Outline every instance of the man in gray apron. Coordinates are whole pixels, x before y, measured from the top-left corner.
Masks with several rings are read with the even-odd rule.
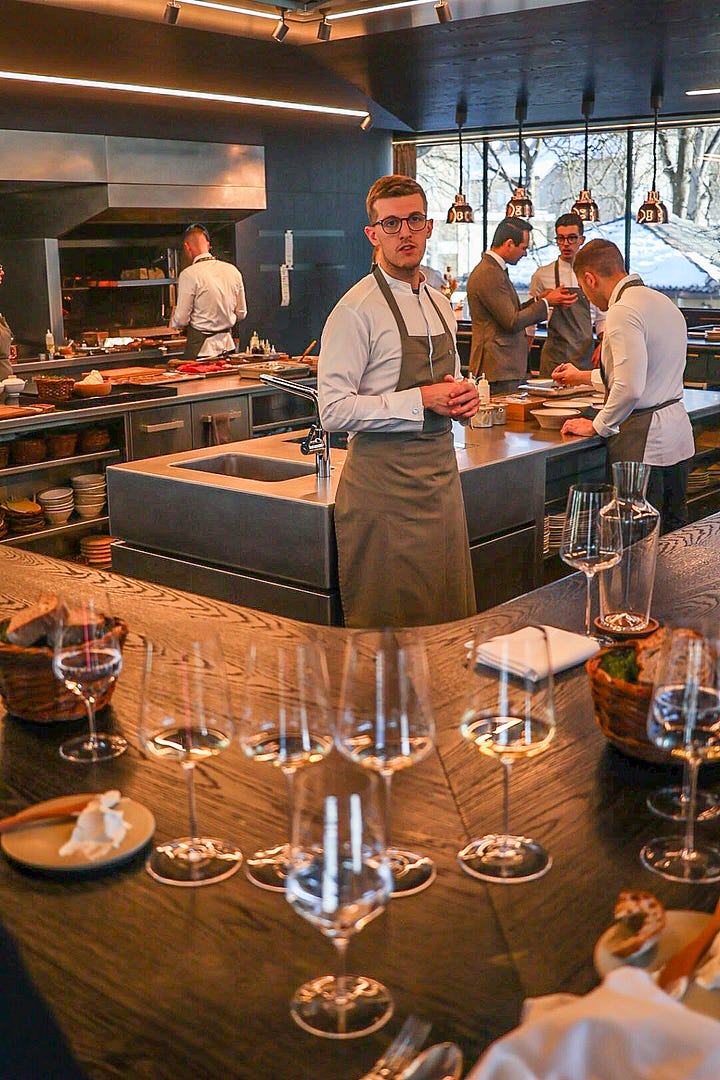
[[[687,521],[686,493],[689,463],[694,453],[693,431],[683,403],[683,376],[686,362],[687,334],[684,316],[668,297],[645,286],[638,275],[627,275],[619,248],[607,240],[591,240],[575,258],[575,269],[579,283],[589,300],[607,313],[601,356],[601,368],[596,372],[580,372],[574,365],[562,364],[551,373],[563,385],[587,382],[605,386],[605,403],[593,421],[582,418],[566,421],[561,434],[599,435],[607,439],[610,464],[620,461],[642,461],[653,466],[648,493],[649,500],[661,510],[663,531],[677,528]]]
[[[477,389],[462,378],[455,343],[455,322],[448,299],[427,286],[419,269],[432,226],[423,189],[409,177],[394,175],[377,180],[366,198],[370,225],[364,230],[379,255],[374,270],[344,295],[328,318],[322,337],[318,373],[321,421],[326,429],[350,431],[347,456],[336,494],[335,517],[341,596],[346,625],[353,627],[427,625],[474,615],[476,609],[466,521],[450,419],[468,422],[478,407]]]
[[[190,263],[179,275],[177,289],[177,301],[169,325],[174,329],[185,329],[187,338],[183,359],[209,358],[234,350],[232,331],[236,323],[246,317],[247,311],[243,280],[237,267],[212,255],[210,237],[207,228],[200,224],[192,224],[184,233],[183,246]]]
[[[11,360],[15,359],[15,347],[12,342],[12,333],[10,327],[2,314],[0,314],[0,379],[4,379],[12,375],[12,367]],[[0,264],[0,285],[2,284],[4,276],[4,270],[2,264]]]
[[[571,306],[554,306],[549,315],[547,337],[541,352],[540,375],[547,377],[560,363],[570,363],[581,370],[590,370],[594,365],[595,343],[593,335],[593,325],[601,338],[604,326],[604,317],[579,289],[573,266],[575,258],[584,243],[584,229],[582,219],[575,214],[562,214],[555,222],[556,242],[560,250],[560,257],[553,262],[537,269],[530,282],[529,295],[533,298],[542,298],[552,290],[564,286],[579,292],[577,303]]]

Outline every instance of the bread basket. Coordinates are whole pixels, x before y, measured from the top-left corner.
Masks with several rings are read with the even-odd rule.
[[[35,464],[44,460],[47,456],[47,444],[45,438],[38,436],[17,437],[10,445],[10,453],[14,464],[18,465]]]
[[[63,431],[54,433],[48,432],[46,438],[50,459],[58,459],[72,456],[76,448],[78,437],[77,431]]]
[[[648,740],[646,726],[652,691],[652,684],[641,682],[629,682],[613,677],[601,668],[602,659],[610,653],[619,649],[637,651],[637,642],[625,642],[620,645],[601,650],[586,662],[594,707],[595,718],[604,735],[614,746],[627,755],[655,763],[668,764],[673,760],[669,753],[661,750]]]
[[[71,400],[74,383],[74,379],[70,377],[46,375],[35,375],[38,402],[45,403],[54,403]]]
[[[52,669],[53,651],[50,647],[26,647],[0,642],[0,695],[9,714],[24,720],[39,723],[49,723],[79,719],[87,715],[82,699],[71,693],[55,676]],[[99,710],[108,704],[114,691],[114,681],[97,698],[95,709]],[[121,649],[128,631],[126,623],[116,617],[113,621]]]
[[[93,453],[100,452],[108,448],[111,440],[109,431],[105,428],[99,427],[95,427],[82,430],[79,437],[81,453]]]

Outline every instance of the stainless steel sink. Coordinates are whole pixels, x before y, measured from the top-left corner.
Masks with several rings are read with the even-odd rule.
[[[170,467],[203,472],[269,483],[275,483],[315,474],[315,463],[302,463],[238,453],[224,453],[216,456],[175,463]]]

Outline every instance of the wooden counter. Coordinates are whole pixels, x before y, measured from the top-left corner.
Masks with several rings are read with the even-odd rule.
[[[667,883],[641,868],[637,854],[643,840],[671,829],[645,809],[646,791],[667,783],[669,771],[629,761],[607,745],[593,720],[587,680],[583,668],[562,675],[557,682],[558,735],[547,754],[514,770],[511,789],[513,825],[547,844],[555,863],[544,879],[524,885],[487,886],[466,876],[456,864],[456,851],[474,835],[497,827],[501,819],[501,768],[471,752],[459,736],[464,648],[477,621],[490,632],[509,631],[537,619],[579,631],[583,625],[584,578],[577,574],[472,619],[416,632],[428,643],[439,751],[426,762],[397,776],[394,794],[394,840],[432,854],[440,871],[432,888],[412,898],[392,901],[387,912],[352,941],[349,969],[380,977],[393,992],[397,1013],[382,1033],[336,1046],[301,1032],[290,1019],[287,999],[303,981],[332,969],[332,948],[278,896],[253,888],[241,874],[219,885],[193,891],[161,886],[146,876],[141,858],[113,872],[71,881],[31,875],[0,859],[0,911],[90,1077],[147,1080],[354,1080],[367,1069],[410,1011],[433,1020],[432,1041],[459,1041],[469,1066],[489,1041],[515,1025],[524,996],[561,990],[584,992],[595,984],[591,947],[611,920],[614,900],[621,887],[652,888],[670,907],[712,908],[716,890]],[[136,735],[143,635],[178,642],[211,620],[222,636],[236,702],[242,685],[240,657],[245,638],[320,636],[327,645],[334,695],[338,689],[346,631],[303,624],[11,549],[0,550],[0,611],[14,610],[44,591],[109,589],[114,609],[131,627],[111,713],[132,743],[127,755],[97,768],[71,766],[56,751],[69,726],[32,727],[7,718],[3,723],[0,757],[0,813],[7,814],[46,797],[116,786],[154,811],[159,839],[182,834],[186,827],[184,788],[178,769],[142,759]],[[249,762],[236,745],[198,774],[199,822],[211,831],[237,841],[246,853],[285,836],[287,809],[282,779],[274,770]],[[653,612],[659,618],[692,626],[718,613],[720,517],[713,517],[661,540]]]

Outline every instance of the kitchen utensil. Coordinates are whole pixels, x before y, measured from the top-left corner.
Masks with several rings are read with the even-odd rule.
[[[711,944],[715,936],[720,929],[720,901],[719,899],[714,912],[710,920],[700,933],[677,952],[668,960],[658,974],[657,983],[662,989],[669,990],[675,982],[683,978],[689,978],[703,954]]]
[[[300,356],[293,358],[301,362],[310,352],[317,343],[317,339],[313,339]]]
[[[429,1047],[410,1063],[399,1075],[398,1080],[459,1080],[462,1070],[463,1059],[462,1052],[455,1043],[445,1042]]]
[[[44,803],[9,816],[0,819],[0,834],[28,825],[43,821],[69,817],[81,813],[95,795],[82,795],[73,800],[65,800],[62,805],[52,807]]]
[[[377,1060],[371,1070],[360,1079],[362,1080],[393,1080],[412,1059],[417,1051],[429,1034],[431,1024],[410,1014],[405,1021],[398,1034],[381,1057]]]

